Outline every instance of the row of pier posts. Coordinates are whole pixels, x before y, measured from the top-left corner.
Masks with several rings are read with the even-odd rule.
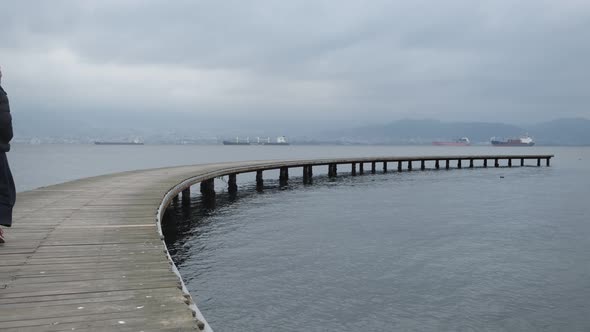
[[[474,168],[474,159],[482,160],[484,169],[488,167],[488,159],[493,159],[494,163],[494,167],[500,167],[499,158],[447,159],[434,159],[434,165],[435,169],[441,169],[440,161],[444,160],[446,169],[450,169],[450,164],[451,160],[457,160],[457,168],[462,169],[462,160],[469,160],[469,168]],[[214,206],[215,202],[215,194],[214,179],[210,179],[200,182],[200,191],[204,201],[207,206]],[[228,194],[234,195],[238,192],[237,179],[237,174],[228,174]],[[313,176],[313,165],[303,165],[303,184],[311,184]],[[279,167],[279,181],[281,186],[287,185],[289,178],[289,167]],[[351,162],[351,175],[364,174],[364,162]],[[262,191],[264,187],[263,170],[256,170],[256,191]],[[182,190],[182,205],[190,205],[190,198],[191,188],[189,187]],[[413,167],[413,160],[408,160],[404,161],[396,161],[398,173],[402,171],[404,162],[407,162],[407,170],[411,171]],[[337,176],[337,163],[330,163],[328,166],[328,177],[333,178]],[[530,158],[500,158],[507,159],[508,168],[513,166],[513,159],[520,160],[520,166],[525,166],[525,159],[532,159]],[[537,167],[541,167],[541,159],[545,159],[547,168],[550,166],[550,157],[544,157],[542,158],[535,158]],[[377,161],[371,161],[371,173],[375,175],[377,166]],[[382,161],[383,173],[387,173],[388,169],[388,161]],[[420,170],[426,170],[426,160],[420,160]],[[178,196],[175,196],[173,201],[178,203]],[[358,165],[358,174],[357,171],[357,163]]]

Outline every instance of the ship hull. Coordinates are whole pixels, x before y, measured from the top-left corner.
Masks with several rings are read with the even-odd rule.
[[[94,142],[95,145],[144,145],[144,143],[130,142]]]
[[[467,146],[471,145],[469,143],[457,142],[432,142],[432,145],[437,146]]]
[[[250,143],[246,142],[237,142],[227,141],[223,141],[223,145],[250,145]]]
[[[527,147],[534,146],[535,143],[533,142],[527,143],[509,142],[493,141],[490,143],[494,146],[510,146],[523,147]]]

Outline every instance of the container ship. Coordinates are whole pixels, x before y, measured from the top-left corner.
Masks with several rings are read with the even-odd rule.
[[[452,141],[436,141],[432,142],[433,145],[438,146],[468,146],[471,144],[469,139],[467,137],[463,137]]]
[[[526,135],[519,138],[500,139],[494,138],[496,137],[491,138],[491,144],[495,146],[532,146],[535,144],[532,138],[527,135]]]

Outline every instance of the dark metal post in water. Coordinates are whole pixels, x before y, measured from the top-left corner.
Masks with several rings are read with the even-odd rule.
[[[398,172],[402,172],[402,161],[398,161],[398,165],[397,170]]]
[[[412,162],[410,159],[408,162],[408,170],[411,171],[412,169]]]
[[[357,175],[356,164],[357,163],[352,163],[351,166],[351,174],[352,176],[356,176]]]
[[[364,174],[364,163],[362,162],[360,163],[359,164],[359,174],[362,175]]]
[[[182,204],[185,205],[190,205],[190,196],[191,190],[190,192],[190,187],[186,188],[187,189],[182,190]]]
[[[494,165],[494,167],[499,167],[499,165],[498,158],[495,158]]]
[[[440,166],[438,158],[435,162],[435,167],[436,169],[440,169]]]
[[[524,158],[521,158],[520,161],[520,165],[521,167],[524,166]]]
[[[229,194],[236,194],[238,189],[237,182],[236,178],[237,178],[236,174],[230,174],[228,180],[228,190]]]
[[[259,191],[259,192],[263,190],[264,184],[263,176],[263,172],[262,170],[258,170],[257,172],[256,170],[256,190]]]
[[[376,173],[376,163],[374,160],[371,164],[371,173],[374,174]]]
[[[462,161],[463,160],[459,159],[457,161],[457,168],[460,169],[462,168]]]
[[[483,167],[485,168],[489,167],[487,165],[487,159],[484,159],[483,162]]]
[[[336,177],[337,175],[337,164],[329,164],[328,175],[330,177]]]
[[[423,160],[421,160],[421,170],[425,170],[425,161]]]
[[[303,166],[302,174],[303,178],[303,183],[306,184],[307,184],[309,180],[308,177],[309,173],[308,175],[308,167],[310,166]]]
[[[313,180],[313,167],[312,165],[308,165],[307,168],[307,176],[308,184],[311,184]]]
[[[541,165],[541,158],[538,158],[537,161],[537,167],[540,167]]]
[[[446,169],[448,170],[450,167],[450,160],[446,159],[448,160],[445,160],[446,164]]]
[[[473,159],[470,159],[469,168],[473,168],[474,167],[474,163]]]
[[[508,158],[508,167],[512,167],[512,158]]]
[[[205,204],[207,208],[214,208],[215,206],[215,199],[216,193],[215,195],[214,179],[209,179],[201,182],[200,187],[200,191],[202,195],[202,200]]]
[[[550,158],[546,158],[546,166],[549,167],[550,167]]]
[[[387,161],[383,161],[383,173],[387,173]]]
[[[279,181],[281,186],[286,185],[288,182],[289,175],[288,171],[288,167],[282,167],[280,168],[280,172]]]

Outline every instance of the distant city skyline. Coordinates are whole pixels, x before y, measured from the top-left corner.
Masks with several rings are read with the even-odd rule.
[[[17,131],[35,127],[35,119],[54,119],[47,126],[59,126],[60,122],[86,123],[91,126],[134,128],[140,118],[141,128],[179,127],[200,130],[232,129],[250,126],[255,130],[280,131],[297,130],[324,130],[375,124],[408,118],[518,123],[536,123],[564,117],[590,117],[590,44],[585,40],[590,27],[590,2],[577,0],[555,2],[538,0],[475,2],[467,0],[402,2],[379,0],[369,2],[332,0],[286,2],[256,0],[250,1],[33,1],[25,0],[3,4],[0,15],[4,27],[0,30],[0,62],[4,75],[2,82],[10,97]],[[65,135],[73,126],[63,125]]]

